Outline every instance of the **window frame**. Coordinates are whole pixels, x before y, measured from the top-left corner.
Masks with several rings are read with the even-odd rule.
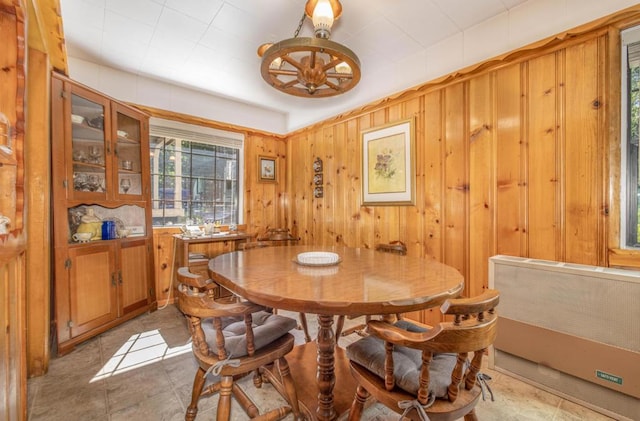
[[[237,169],[238,173],[237,184],[238,188],[237,199],[237,221],[233,222],[235,224],[244,224],[244,160],[244,134],[240,133],[217,129],[211,127],[152,117],[149,122],[149,137],[176,138],[182,140],[191,142],[218,146],[235,149],[237,150]],[[153,225],[153,228],[163,228],[184,225],[179,223],[178,224],[160,225]],[[150,172],[151,188],[153,188],[153,174]],[[156,198],[152,198],[152,202],[163,201],[163,199]],[[188,176],[192,178],[191,171]],[[192,153],[191,147],[189,154]]]

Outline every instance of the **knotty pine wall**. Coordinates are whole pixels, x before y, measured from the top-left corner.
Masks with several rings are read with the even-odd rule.
[[[593,265],[639,267],[640,254],[619,248],[619,176],[620,78],[619,30],[640,23],[640,5],[621,12],[409,90],[354,111],[314,125],[284,137],[247,131],[245,145],[244,224],[254,236],[270,227],[287,227],[306,244],[374,247],[375,243],[401,240],[407,244],[409,254],[439,260],[456,268],[466,277],[465,295],[474,296],[488,286],[488,258],[496,253]],[[360,131],[407,118],[415,118],[416,146],[416,197],[414,206],[362,206]],[[278,165],[277,183],[257,182],[257,160],[260,155],[276,157]],[[323,160],[324,198],[313,198],[313,163],[317,156]],[[156,262],[160,279],[172,252],[167,236],[163,246],[158,230]],[[436,310],[412,316],[430,322],[439,317]],[[158,300],[162,304],[162,288],[158,287]]]
[[[607,71],[607,31],[588,34],[552,47],[547,46],[501,59],[492,64],[427,85],[354,116],[319,125],[291,136],[287,143],[286,163],[292,176],[287,177],[288,218],[304,244],[337,245],[372,248],[376,243],[400,240],[406,243],[409,254],[438,260],[457,268],[466,278],[465,293],[473,297],[488,287],[488,258],[496,253],[594,265],[606,265],[608,189]],[[414,206],[361,206],[361,130],[413,117],[416,129],[416,197]],[[324,162],[324,198],[313,198],[312,163],[317,156]]]

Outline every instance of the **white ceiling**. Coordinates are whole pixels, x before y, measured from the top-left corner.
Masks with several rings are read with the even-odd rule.
[[[427,49],[488,19],[506,13],[527,0],[342,0],[343,15],[334,25],[331,39],[347,46],[359,56],[362,66],[361,83],[348,93],[336,97],[307,99],[290,96],[271,88],[261,79],[256,48],[264,42],[273,42],[292,37],[304,10],[305,0],[61,0],[61,6],[67,50],[70,57],[190,88],[285,113],[289,129],[295,129],[355,108],[424,82],[426,65],[408,66],[403,64],[417,62],[411,57],[420,57]],[[312,24],[307,18],[299,36],[312,36]]]

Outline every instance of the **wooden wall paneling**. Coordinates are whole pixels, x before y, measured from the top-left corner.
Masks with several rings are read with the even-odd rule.
[[[27,102],[29,106],[26,124],[25,148],[30,152],[25,155],[26,171],[29,177],[29,187],[26,191],[27,208],[35,210],[26,214],[26,223],[29,228],[29,235],[27,241],[27,255],[30,263],[26,268],[26,287],[29,298],[27,305],[27,364],[29,376],[41,376],[47,372],[50,353],[49,331],[50,327],[51,264],[50,201],[51,186],[50,167],[51,145],[48,141],[50,130],[49,69],[47,55],[39,51],[29,48],[28,55],[29,69],[27,80]]]
[[[468,93],[469,115],[468,137],[469,141],[469,234],[468,245],[469,265],[467,286],[469,296],[475,296],[481,294],[484,289],[488,288],[488,258],[495,253],[493,214],[495,210],[495,198],[494,177],[495,165],[494,161],[496,128],[495,109],[495,71],[477,77],[470,80]]]
[[[309,181],[309,174],[304,174],[312,170],[312,166],[305,162],[306,159],[315,159],[315,157],[311,158],[311,151],[306,147],[301,146],[307,144],[307,136],[306,133],[297,136],[288,140],[287,145],[287,165],[290,169],[287,184],[287,190],[289,195],[288,218],[291,222],[293,235],[300,237],[300,244],[309,244],[309,220],[313,215],[311,208],[313,193],[309,186],[305,185],[307,179]]]
[[[524,192],[526,185],[523,175],[525,166],[523,161],[525,145],[521,130],[523,122],[521,117],[524,112],[522,106],[523,98],[521,73],[524,66],[519,63],[496,71],[495,99],[496,117],[496,151],[495,168],[496,178],[495,182],[496,194],[494,217],[495,223],[495,253],[516,256],[526,255],[526,251],[522,247],[525,242],[522,238],[526,236],[524,220]]]
[[[423,255],[434,258],[439,261],[443,261],[444,241],[443,221],[444,185],[444,168],[445,146],[443,129],[444,113],[444,106],[443,99],[444,89],[439,89],[426,94],[424,98],[424,146],[423,150],[424,158],[423,170],[424,174],[424,183],[422,188],[423,196],[421,205],[424,216],[424,248]]]
[[[564,178],[565,191],[563,208],[565,213],[565,257],[568,261],[596,266],[600,263],[598,242],[603,224],[600,216],[602,207],[602,185],[599,181],[602,176],[601,160],[604,152],[600,140],[602,135],[599,115],[604,106],[599,84],[599,74],[602,70],[599,58],[599,43],[597,38],[566,49],[565,72],[565,96],[566,100],[565,121],[565,163]]]
[[[258,172],[257,167],[257,154],[254,149],[253,141],[251,136],[246,136],[244,143],[244,193],[244,207],[243,211],[244,221],[248,226],[248,232],[253,232],[253,224],[254,218],[257,218],[258,210],[257,206],[255,206],[255,196],[257,196],[257,176]]]
[[[349,223],[349,217],[352,205],[349,201],[350,192],[348,187],[349,181],[349,170],[353,165],[353,159],[349,159],[348,154],[348,140],[346,122],[342,122],[334,127],[334,169],[332,174],[326,173],[330,178],[325,181],[325,185],[330,184],[331,188],[331,192],[334,197],[332,206],[334,211],[333,226],[332,244],[338,246],[345,246],[345,231]]]
[[[318,245],[322,245],[322,236],[324,224],[324,213],[325,215],[324,202],[325,198],[315,198],[311,189],[312,179],[310,175],[306,175],[302,177],[306,180],[304,188],[310,195],[310,202],[312,206],[312,212],[311,229],[309,235],[310,244]],[[322,143],[323,137],[322,128],[319,129],[313,130],[310,134],[309,140],[310,154],[303,154],[305,161],[313,159],[312,157],[320,157],[323,161],[323,173],[328,165],[324,151],[324,146]]]
[[[464,295],[468,295],[470,291],[468,265],[468,232],[467,228],[468,214],[468,193],[469,189],[468,168],[467,109],[467,96],[465,83],[459,83],[445,87],[444,98],[445,128],[445,142],[446,154],[444,160],[445,171],[444,178],[445,193],[444,198],[444,263],[457,269],[465,279]]]
[[[331,246],[335,244],[334,240],[335,236],[335,219],[337,210],[334,206],[336,193],[335,184],[336,179],[335,175],[337,166],[335,150],[335,142],[334,133],[336,125],[331,125],[318,131],[317,145],[319,154],[323,160],[323,174],[326,178],[324,180],[324,194],[322,199],[316,199],[316,204],[321,211],[318,215],[317,227],[318,239],[323,246]],[[310,172],[311,182],[312,185],[312,177]]]
[[[175,298],[171,287],[174,275],[178,268],[175,267],[175,241],[173,234],[177,233],[178,229],[171,229],[157,228],[153,230],[153,244],[155,268],[155,289],[158,306],[161,307],[166,304],[174,302]]]
[[[360,131],[359,120],[355,119],[351,119],[346,122],[346,128],[345,126],[347,140],[345,149],[346,153],[345,162],[348,166],[345,172],[347,178],[345,186],[346,192],[346,201],[347,207],[345,217],[346,224],[344,241],[347,246],[359,247],[362,243],[361,237],[363,220],[361,212],[362,196],[362,161],[360,157]]]
[[[403,118],[414,118],[415,142],[415,149],[414,154],[416,162],[415,174],[413,178],[415,185],[415,206],[403,206],[401,210],[399,232],[398,238],[391,238],[391,240],[402,240],[407,246],[407,254],[417,256],[423,256],[424,234],[424,226],[425,214],[424,210],[425,184],[424,170],[425,154],[424,103],[424,99],[422,96],[406,101],[404,108],[405,114]]]
[[[288,168],[286,164],[286,142],[279,139],[274,139],[277,160],[279,174],[275,194],[276,206],[274,218],[276,222],[269,227],[285,227],[291,229],[291,223],[285,210],[288,205],[287,182],[286,182],[288,175]]]
[[[557,171],[557,134],[560,124],[557,120],[557,101],[558,90],[556,53],[551,53],[528,61],[528,128],[527,133],[528,155],[527,159],[528,199],[528,241],[529,257],[552,260],[557,259],[560,254],[556,234],[558,223],[556,211],[558,204],[557,192],[559,175]]]
[[[0,255],[0,325],[2,329],[0,335],[0,419],[4,421],[26,420],[27,392],[26,354],[24,351],[26,310],[24,281],[25,262],[24,253],[20,253],[11,259],[5,260],[4,256]]]

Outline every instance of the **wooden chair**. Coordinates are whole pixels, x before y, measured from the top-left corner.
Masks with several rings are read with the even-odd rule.
[[[481,395],[484,399],[487,377],[479,372],[485,352],[495,339],[497,330],[497,314],[494,309],[499,301],[499,293],[495,290],[488,290],[475,298],[447,300],[441,307],[442,313],[455,316],[453,321],[441,323],[434,328],[428,329],[406,320],[397,321],[394,325],[376,320],[368,322],[369,336],[358,341],[347,347],[351,371],[358,384],[348,421],[360,420],[365,401],[371,396],[389,408],[412,420],[425,420],[418,412],[423,409],[431,421],[451,421],[464,417],[464,421],[477,421],[474,409]],[[473,358],[468,362],[469,353],[473,353]]]
[[[405,256],[407,253],[407,248],[404,242],[397,240],[386,243],[377,244],[374,250],[382,252],[397,254]],[[367,334],[366,330],[367,324],[371,319],[371,315],[367,315],[365,318],[365,323],[354,326],[336,335],[336,337],[343,336],[347,336],[356,333],[361,336],[366,336]],[[352,319],[359,317],[361,315],[351,315],[347,318]],[[397,320],[402,318],[400,314],[396,314]],[[338,326],[341,327],[340,320]]]
[[[178,306],[188,319],[194,356],[199,366],[194,379],[191,402],[186,411],[185,420],[194,421],[198,411],[198,402],[201,397],[219,393],[219,398],[216,420],[228,421],[230,417],[232,394],[250,417],[262,421],[273,421],[281,419],[291,412],[299,419],[300,411],[295,385],[285,357],[294,347],[294,336],[287,332],[296,327],[296,321],[290,318],[265,312],[263,307],[248,301],[240,301],[233,303],[221,303],[213,299],[213,289],[207,289],[207,283],[201,275],[190,273],[187,267],[178,268]],[[255,372],[253,382],[259,388],[265,380],[273,384],[287,401],[290,406],[284,406],[262,415],[246,394],[233,380]],[[205,381],[210,373],[217,377],[215,382],[205,387]],[[273,365],[270,371],[266,365]]]
[[[278,241],[268,237],[266,237],[258,241],[248,242],[239,244],[238,250],[249,250],[251,249],[268,247],[273,246],[272,241]],[[308,325],[305,313],[300,312],[299,315],[300,326],[298,327],[303,330],[306,343],[311,341],[310,333],[309,335]],[[282,238],[282,230],[276,230],[277,236],[278,239]],[[277,309],[270,309],[274,314],[277,313]]]

